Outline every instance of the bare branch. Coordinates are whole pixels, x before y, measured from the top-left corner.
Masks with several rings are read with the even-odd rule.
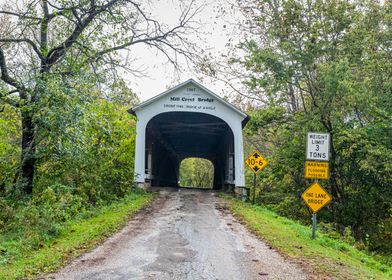
[[[53,17],[54,16],[49,15],[49,9],[48,5],[47,0],[42,0],[41,4],[44,16],[41,22],[40,27],[40,38],[41,52],[43,53],[47,53],[48,45],[48,27],[49,23]],[[41,59],[41,69],[43,69],[46,61],[46,59]]]
[[[56,47],[49,51],[48,56],[48,62],[46,67],[50,68],[71,46],[75,43],[78,38],[94,19],[97,15],[103,12],[113,6],[121,0],[112,0],[106,4],[99,7],[97,6],[92,6],[88,13],[88,16],[79,23],[74,29],[70,36],[60,45]],[[92,4],[96,2],[93,1]]]
[[[15,16],[19,18],[25,19],[40,20],[41,20],[41,18],[33,16],[29,16],[28,13],[29,12],[23,13],[25,14],[20,14],[15,12],[7,11],[0,11],[0,14],[3,14]]]
[[[9,38],[3,38],[5,39],[0,38],[0,42],[7,43],[26,43],[30,45],[34,50],[37,55],[38,55],[40,59],[42,59],[44,58],[42,54],[35,43],[31,40],[27,38],[21,38],[17,39]]]
[[[0,47],[0,65],[1,75],[1,79],[8,84],[18,89],[23,89],[23,87],[18,81],[13,78],[9,76],[5,58],[3,50]]]
[[[0,39],[4,43],[26,43],[38,56],[41,65],[33,68],[33,72],[45,73],[50,71],[53,66],[60,63],[68,51],[75,48],[79,50],[75,52],[76,56],[72,55],[69,59],[77,64],[86,66],[91,63],[103,61],[105,56],[120,50],[125,50],[134,45],[142,43],[152,47],[162,54],[177,68],[179,67],[178,60],[178,55],[184,56],[188,61],[194,59],[191,43],[187,42],[184,35],[186,30],[192,30],[189,24],[199,9],[192,9],[193,0],[191,5],[184,7],[178,22],[174,27],[168,28],[150,16],[140,3],[132,0],[115,0],[75,2],[64,2],[60,4],[51,0],[31,1],[29,7],[29,12],[36,17],[37,23],[28,22],[21,26],[19,38],[8,38]],[[111,38],[104,35],[98,38],[90,37],[90,32],[94,37],[103,25],[111,29],[110,22],[111,17],[117,26],[131,34],[125,40],[117,41],[114,36],[111,44],[109,40],[97,45],[101,47],[96,49],[94,43],[102,39]],[[70,33],[56,45],[51,47],[49,39],[49,31],[54,30],[60,26],[53,19],[59,16],[64,17]],[[133,12],[128,14],[122,7],[126,4],[132,6]],[[32,11],[37,9],[42,8],[37,17]],[[29,54],[30,58],[35,65],[37,61]],[[60,67],[54,71],[65,72]],[[54,40],[63,37],[54,35]],[[79,58],[83,52],[84,61]],[[79,39],[83,33],[83,40]],[[91,28],[87,34],[87,28]],[[15,75],[14,80],[18,81]],[[48,27],[53,23],[53,27]],[[28,36],[33,36],[31,40]]]

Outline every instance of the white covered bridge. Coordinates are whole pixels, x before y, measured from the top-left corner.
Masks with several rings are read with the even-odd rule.
[[[140,187],[151,186],[166,186],[177,187],[179,179],[179,169],[181,161],[190,157],[204,158],[210,160],[214,166],[214,174],[213,189],[224,189],[232,186],[241,187],[245,186],[244,177],[243,136],[242,129],[249,119],[247,115],[194,80],[190,79],[136,106],[128,111],[137,117],[135,161],[135,180]]]

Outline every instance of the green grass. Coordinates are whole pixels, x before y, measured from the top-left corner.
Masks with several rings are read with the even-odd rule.
[[[91,249],[124,226],[131,216],[143,207],[152,201],[153,195],[145,193],[132,193],[121,200],[110,205],[100,208],[95,216],[82,220],[76,220],[72,221],[62,230],[56,238],[50,240],[41,248],[37,250],[24,248],[20,245],[25,244],[20,240],[13,240],[0,243],[0,253],[8,252],[11,256],[6,263],[0,264],[0,279],[10,279],[31,278],[35,275],[54,271],[71,259],[74,258]]]
[[[311,227],[302,225],[292,220],[279,216],[272,211],[260,206],[254,206],[248,203],[244,203],[240,201],[227,196],[222,197],[229,203],[229,207],[234,215],[245,223],[248,228],[270,245],[283,254],[303,264],[306,269],[311,273],[327,276],[331,276],[338,279],[392,279],[392,268],[348,244],[339,240],[333,239],[318,232],[316,240],[311,240]]]

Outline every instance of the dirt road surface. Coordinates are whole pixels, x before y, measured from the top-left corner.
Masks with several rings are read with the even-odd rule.
[[[224,280],[235,279],[288,279],[292,280],[301,279],[307,279],[306,274],[295,264],[285,259],[272,249],[246,230],[225,208],[222,201],[211,191],[181,189],[177,191],[171,190],[161,191],[158,199],[148,208],[142,211],[122,230],[93,251],[84,255],[57,273],[45,277],[49,279],[157,279],[161,280],[170,279],[220,279]]]

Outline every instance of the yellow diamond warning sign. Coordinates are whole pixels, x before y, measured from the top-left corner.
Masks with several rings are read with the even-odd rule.
[[[328,179],[329,175],[329,168],[328,162],[307,161],[306,161],[305,164],[305,178],[314,179]]]
[[[318,211],[332,200],[332,197],[324,190],[320,184],[316,182],[311,185],[302,195],[302,197],[305,202],[308,206],[314,213],[318,212]]]
[[[264,168],[267,164],[268,163],[266,159],[262,157],[262,156],[259,151],[255,150],[245,161],[245,162],[252,171],[257,174],[260,170]]]

